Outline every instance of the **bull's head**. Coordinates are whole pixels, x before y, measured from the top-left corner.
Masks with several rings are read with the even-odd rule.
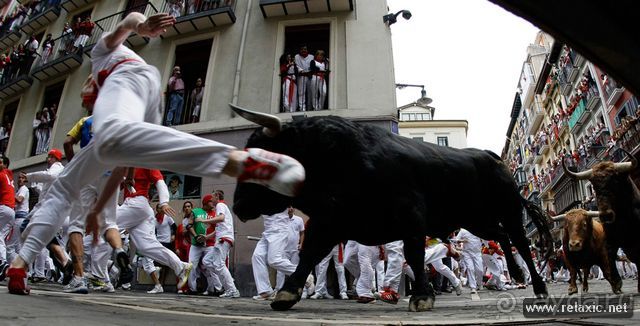
[[[622,189],[628,189],[624,185],[629,183],[629,172],[637,168],[638,164],[637,160],[628,152],[623,150],[630,158],[630,162],[616,163],[606,161],[595,164],[592,168],[581,172],[573,172],[567,169],[563,159],[562,164],[565,173],[574,180],[589,180],[593,185],[596,195],[600,218],[603,223],[613,223],[616,218],[616,214],[614,210],[616,198],[620,197],[617,193]]]
[[[257,184],[245,183],[238,183],[234,195],[234,202],[233,209],[240,220],[245,221],[258,218],[263,214],[270,215],[284,211],[292,203],[292,198],[277,193]],[[288,142],[286,134],[284,138],[280,133],[282,129],[282,124],[280,119],[273,115],[249,110],[230,104],[234,112],[246,119],[263,127],[255,131],[250,137],[245,148],[260,148],[284,154],[290,154],[286,152],[286,146]]]
[[[599,217],[599,212],[595,211],[588,211],[581,209],[573,209],[566,213],[551,218],[555,221],[564,221],[565,224],[564,229],[565,234],[563,238],[570,252],[571,251],[578,251],[582,250],[584,246],[591,238],[593,230],[593,218]]]

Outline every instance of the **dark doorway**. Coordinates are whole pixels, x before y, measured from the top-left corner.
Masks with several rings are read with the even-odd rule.
[[[2,120],[0,128],[0,154],[4,155],[9,143],[10,137],[18,107],[19,103],[19,100],[17,100],[5,105],[3,113]]]
[[[51,85],[45,88],[44,94],[43,107],[36,112],[36,116],[33,123],[34,133],[33,143],[31,155],[38,155],[46,153],[49,149],[50,145],[51,132],[56,120],[58,112],[58,105],[64,88],[65,82],[64,81]]]

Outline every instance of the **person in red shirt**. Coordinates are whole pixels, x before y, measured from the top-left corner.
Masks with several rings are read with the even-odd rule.
[[[7,169],[11,161],[6,157],[2,157],[0,164],[0,279],[4,279],[4,274],[8,266],[7,248],[6,241],[11,238],[15,227],[15,214],[14,210],[15,204],[15,193],[12,170]]]

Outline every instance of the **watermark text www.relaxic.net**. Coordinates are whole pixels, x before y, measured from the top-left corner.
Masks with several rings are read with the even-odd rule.
[[[610,296],[586,296],[588,297],[572,296],[552,297],[541,299],[528,298],[523,300],[523,316],[528,317],[596,317],[619,318],[628,318],[632,317],[634,308],[632,295],[612,295]]]

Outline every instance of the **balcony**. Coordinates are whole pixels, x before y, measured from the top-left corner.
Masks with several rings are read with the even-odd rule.
[[[64,0],[66,1],[62,1],[61,5],[63,9],[69,13],[93,3],[97,2],[97,0]]]
[[[0,100],[4,101],[5,100],[13,96],[22,92],[31,86],[34,80],[26,74],[22,74],[10,80],[9,80],[4,84],[0,86]]]
[[[32,70],[32,76],[40,81],[44,81],[54,77],[67,74],[75,68],[81,65],[83,61],[82,52],[81,50],[72,51],[74,36],[72,33],[68,33],[53,40],[55,45],[48,57],[41,55],[36,61]]]
[[[590,115],[591,111],[587,109],[585,99],[579,100],[579,102],[575,110],[571,116],[569,120],[569,127],[571,130],[573,132],[585,122]]]
[[[565,96],[569,96],[572,90],[572,83],[568,80],[568,76],[565,74],[565,70],[564,69],[560,69],[558,73],[558,77],[561,87],[561,93]]]
[[[354,7],[353,0],[325,0],[321,1],[305,0],[260,0],[260,7],[264,18],[315,13],[321,13],[345,11],[353,11]]]
[[[574,63],[575,67],[581,67],[585,61],[585,58],[581,55],[577,53],[576,52],[575,59]]]
[[[168,29],[162,36],[164,38],[200,31],[204,31],[213,29],[217,27],[229,25],[235,23],[236,19],[234,8],[235,8],[235,1],[231,0],[220,0],[218,5],[209,4],[214,2],[199,1],[197,4],[188,5],[182,10],[179,8],[173,8],[169,1],[164,1],[160,11],[169,13],[176,17],[176,21],[175,25]]]
[[[586,93],[586,102],[587,100],[586,108],[589,112],[595,110],[600,103],[601,101],[597,87],[594,85],[589,88],[589,89]]]
[[[540,151],[541,155],[546,155],[550,148],[550,145],[547,143],[545,143],[541,146]]]
[[[604,95],[607,100],[607,105],[611,106],[615,104],[616,102],[620,97],[624,91],[624,87],[618,86],[616,82],[612,79],[611,78],[607,78],[603,85]]]
[[[534,158],[534,163],[540,165],[538,164],[542,164],[543,159],[542,152],[539,153],[541,154],[536,154]]]
[[[535,135],[544,117],[544,113],[538,101],[535,101],[529,111],[529,115],[531,123],[529,128],[528,131],[528,135]]]
[[[0,32],[2,36],[0,38],[0,49],[8,50],[16,44],[17,44],[20,39],[21,39],[22,35],[19,31],[8,31],[4,32]]]
[[[41,4],[41,8],[34,10],[32,14],[26,18],[26,21],[19,27],[26,35],[30,35],[37,32],[51,24],[59,17],[60,13],[60,6],[52,6],[47,2],[43,1]]]
[[[95,21],[95,27],[92,34],[85,44],[81,51],[90,56],[90,51],[93,47],[100,39],[103,32],[114,30],[116,25],[127,15],[132,12],[139,12],[148,17],[159,12],[157,10],[151,3],[147,3],[113,14]],[[149,39],[133,33],[129,36],[125,42],[128,47],[133,48],[148,43]]]

